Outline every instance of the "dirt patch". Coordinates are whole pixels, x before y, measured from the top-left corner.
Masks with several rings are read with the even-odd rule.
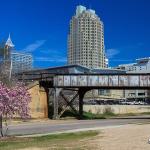
[[[116,128],[105,129],[94,139],[89,141],[89,147],[90,147],[94,146],[96,150],[150,150],[150,144],[148,144],[148,140],[150,137],[150,125],[148,124],[144,124],[146,125],[129,125],[123,126]]]

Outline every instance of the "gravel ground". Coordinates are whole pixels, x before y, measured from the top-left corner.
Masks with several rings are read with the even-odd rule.
[[[78,141],[74,141],[72,145],[72,148],[68,148],[71,150],[75,150],[76,149],[74,144],[78,145],[79,146],[81,150],[123,150],[150,150],[150,143],[149,145],[148,140],[150,137],[150,124],[131,124],[127,125],[124,125],[119,127],[113,128],[115,127],[103,129],[100,130],[100,134],[95,137],[89,138],[90,139],[85,139]],[[20,149],[23,150],[50,150],[54,148],[41,148],[43,149],[38,148],[34,147],[36,148]],[[65,147],[64,147],[64,149],[69,149]],[[54,149],[55,150],[58,148]]]
[[[141,124],[137,125],[127,125],[116,128],[104,129],[96,138],[89,141],[89,147],[95,147],[95,149],[100,150],[150,150],[150,144],[148,144],[148,140],[150,137],[150,124]]]

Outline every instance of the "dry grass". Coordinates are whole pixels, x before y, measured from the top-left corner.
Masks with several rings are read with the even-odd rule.
[[[98,133],[97,131],[88,131],[86,132],[70,133],[55,135],[51,135],[39,137],[31,138],[18,138],[12,137],[5,139],[1,139],[0,144],[0,150],[38,150],[47,150],[51,149],[58,150],[67,150],[65,149],[74,150],[81,150],[88,149],[87,141],[88,141],[99,134]]]

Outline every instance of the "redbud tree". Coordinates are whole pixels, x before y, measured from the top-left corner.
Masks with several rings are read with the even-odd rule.
[[[29,103],[31,102],[31,98],[29,93],[26,87],[23,83],[19,82],[17,82],[15,86],[9,87],[7,86],[1,82],[0,83],[0,113],[1,123],[0,128],[1,136],[7,135],[8,126],[7,121],[15,117],[19,117],[23,119],[26,119],[30,117],[29,112],[30,108],[29,107]],[[5,133],[5,134],[3,133],[2,120],[4,120],[6,128]]]

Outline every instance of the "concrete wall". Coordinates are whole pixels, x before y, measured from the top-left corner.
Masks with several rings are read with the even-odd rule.
[[[35,82],[31,84],[27,87],[29,87],[29,91],[31,95],[32,99],[31,98],[30,109],[31,109],[30,112],[31,118],[47,118],[48,116],[48,109],[47,96],[46,92],[44,88],[40,87],[39,86],[38,82]]]
[[[119,114],[134,113],[139,113],[146,112],[150,112],[150,106],[134,105],[84,105],[84,109],[83,107],[84,111],[90,112],[89,111],[93,113],[103,113],[105,109],[106,108],[111,107],[111,108],[115,114]]]
[[[100,90],[98,93],[98,90],[92,90],[88,92],[87,92],[84,97],[87,99],[94,99],[92,98],[97,99],[120,99],[124,98],[124,94],[125,96],[124,91],[125,90]]]

